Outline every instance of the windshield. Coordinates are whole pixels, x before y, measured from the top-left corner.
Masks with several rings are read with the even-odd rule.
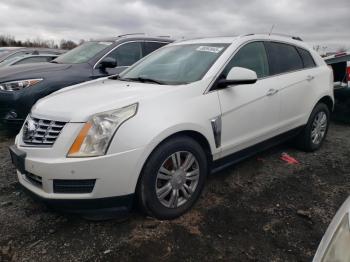
[[[91,42],[86,42],[83,44],[77,47],[58,57],[58,58],[54,60],[52,61],[58,63],[71,64],[85,63],[87,62],[97,54],[101,51],[106,48],[114,42],[105,42],[89,41]]]
[[[217,59],[223,52],[228,45],[229,44],[186,44],[182,45],[176,45],[164,47],[153,53],[141,62],[120,75],[119,80],[125,80],[156,83],[173,85],[186,84],[200,80],[206,73]]]
[[[11,57],[1,62],[0,63],[0,67],[2,67],[7,65],[11,65],[13,62],[18,60],[26,56],[24,55],[20,56]]]

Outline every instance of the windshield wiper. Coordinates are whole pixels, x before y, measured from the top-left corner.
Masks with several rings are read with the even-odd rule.
[[[121,80],[121,79],[119,75],[113,75],[109,77],[108,78],[108,79],[117,80],[117,79],[120,80]]]
[[[146,82],[155,83],[161,85],[165,85],[166,83],[155,79],[143,77],[136,77],[134,78],[120,78],[118,79],[124,81],[122,80],[128,81],[128,80],[133,81],[144,82],[142,83]]]

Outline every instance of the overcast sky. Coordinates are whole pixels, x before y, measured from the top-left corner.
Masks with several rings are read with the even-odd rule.
[[[0,5],[0,34],[10,34],[21,40],[38,37],[57,41],[63,38],[75,40],[86,39],[137,32],[143,32],[149,35],[170,35],[174,37],[184,37],[188,38],[202,36],[234,35],[255,32],[268,32],[274,23],[276,32],[297,35],[312,44],[326,45],[332,48],[344,46],[350,49],[350,0],[261,0],[257,1],[241,0],[147,0],[143,1],[129,0],[102,0],[98,1],[86,0],[1,0]]]

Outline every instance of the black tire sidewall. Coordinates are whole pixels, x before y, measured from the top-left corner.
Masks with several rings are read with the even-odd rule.
[[[320,103],[315,106],[309,118],[307,125],[305,129],[305,134],[304,140],[306,148],[310,151],[314,151],[320,148],[324,141],[328,132],[329,125],[330,121],[330,113],[327,105],[323,104],[324,103]],[[317,114],[322,111],[326,114],[327,118],[327,125],[325,133],[320,143],[316,144],[313,143],[311,137],[312,125]]]
[[[147,213],[159,219],[172,219],[181,215],[191,208],[198,199],[203,188],[208,170],[208,163],[206,154],[200,145],[194,140],[188,137],[176,137],[161,144],[156,148],[148,159],[143,169],[139,187],[139,195],[141,204]],[[195,191],[190,199],[183,205],[177,208],[167,208],[161,204],[157,197],[155,189],[156,179],[159,168],[168,157],[178,151],[187,151],[193,154],[196,158],[198,162],[200,173],[199,180]]]

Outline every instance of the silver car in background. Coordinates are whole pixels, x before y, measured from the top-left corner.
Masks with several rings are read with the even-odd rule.
[[[337,212],[335,216],[331,222],[327,230],[320,243],[314,258],[312,262],[349,262],[350,260],[350,202],[350,197],[348,197],[341,207]]]

